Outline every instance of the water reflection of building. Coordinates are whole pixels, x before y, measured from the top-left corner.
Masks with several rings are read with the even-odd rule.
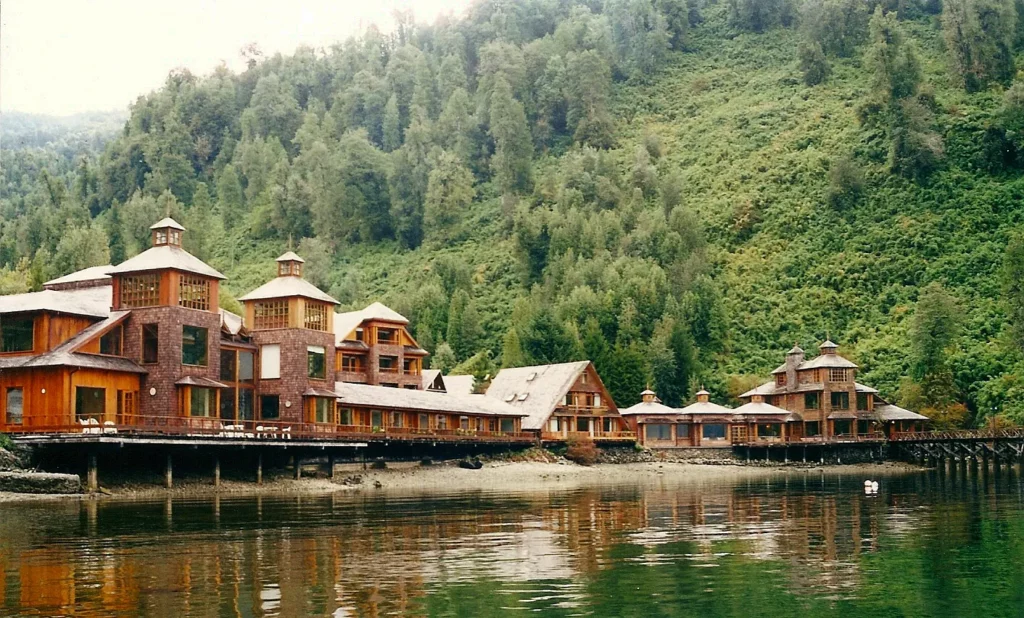
[[[0,523],[0,599],[17,614],[32,608],[48,614],[103,615],[344,616],[427,615],[427,596],[456,586],[470,594],[502,596],[503,607],[534,602],[548,594],[567,607],[584,604],[590,583],[626,561],[654,569],[670,564],[669,577],[683,577],[679,564],[731,568],[768,562],[791,593],[842,597],[850,587],[862,584],[861,555],[878,549],[880,535],[904,534],[917,497],[904,493],[896,510],[884,501],[829,485],[821,489],[814,478],[786,481],[771,479],[715,485],[658,480],[643,488],[589,488],[570,492],[503,497],[481,496],[437,501],[350,497],[242,500],[176,504],[169,510],[162,504],[128,507],[122,505],[62,506],[67,510],[41,530],[30,512],[17,511]],[[69,531],[68,522],[78,520],[82,529]]]

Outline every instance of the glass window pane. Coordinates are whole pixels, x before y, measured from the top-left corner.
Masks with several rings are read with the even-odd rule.
[[[182,364],[197,366],[207,366],[207,338],[208,332],[206,328],[184,325],[182,333]]]
[[[232,388],[230,389],[226,389],[221,393],[220,406],[220,418],[224,420],[234,420],[236,417],[236,405],[235,405],[238,389]]]
[[[101,337],[99,342],[100,354],[115,356],[122,356],[123,327],[119,325]]]
[[[101,421],[105,414],[105,389],[99,388],[81,387],[76,387],[76,409],[78,418],[92,418]]]
[[[254,377],[254,353],[249,351],[238,351],[238,380],[241,382],[252,382]]]
[[[676,433],[677,437],[682,438],[688,438],[690,434],[690,426],[686,424],[676,424]]]
[[[237,420],[254,420],[254,391],[251,389],[244,388],[239,390],[238,399],[238,415]]]
[[[214,397],[214,389],[198,387],[190,387],[190,416],[197,417],[210,417],[212,412]]]
[[[308,367],[308,377],[314,379],[326,379],[326,354],[324,348],[321,347],[309,346],[307,351]]]
[[[145,324],[142,328],[143,352],[143,363],[154,363],[158,362],[158,342],[159,328],[157,324]]]
[[[723,424],[706,424],[702,426],[702,434],[704,439],[725,439],[726,435],[726,426]]]
[[[260,399],[260,411],[261,419],[266,420],[275,420],[280,418],[280,407],[279,397],[276,395],[263,395]]]
[[[23,390],[19,387],[7,388],[6,397],[6,424],[19,425],[23,424]]]
[[[220,379],[224,381],[232,382],[236,380],[236,350],[224,350],[222,349],[220,353]]]

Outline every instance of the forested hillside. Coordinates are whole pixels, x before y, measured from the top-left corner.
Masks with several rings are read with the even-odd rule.
[[[1014,232],[1021,227],[1024,154],[1024,86],[1014,82],[1021,39],[1014,0],[803,0],[605,0],[481,0],[463,17],[425,25],[399,14],[393,36],[372,30],[327,50],[299,49],[294,55],[266,57],[249,48],[246,72],[172,73],[162,89],[137,100],[122,133],[101,151],[62,165],[44,149],[3,150],[0,214],[0,292],[22,291],[77,268],[125,259],[147,246],[149,224],[168,213],[185,223],[187,248],[229,275],[227,290],[237,296],[273,276],[275,258],[290,245],[307,259],[307,277],[353,308],[379,299],[408,316],[437,368],[486,375],[503,366],[591,358],[621,405],[632,404],[648,383],[670,406],[686,400],[702,382],[722,401],[765,379],[795,341],[810,351],[828,335],[884,395],[951,424],[1024,421],[1024,243]]]

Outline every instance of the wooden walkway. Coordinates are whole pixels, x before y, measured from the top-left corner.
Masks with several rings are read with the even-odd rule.
[[[894,435],[890,442],[896,458],[931,465],[943,465],[948,462],[993,463],[996,467],[1024,461],[1024,429],[1000,429],[998,430],[959,430],[906,433]]]

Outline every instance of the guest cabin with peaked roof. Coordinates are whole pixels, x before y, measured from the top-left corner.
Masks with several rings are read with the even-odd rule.
[[[734,443],[787,441],[789,424],[800,419],[797,415],[758,400],[733,409],[711,402],[709,392],[701,388],[696,395],[696,402],[680,409],[669,408],[661,403],[654,392],[648,389],[641,393],[642,402],[621,411],[622,416],[637,433],[639,442],[644,446],[655,448],[729,447]]]
[[[219,309],[219,285],[225,276],[181,248],[184,228],[169,217],[152,226],[152,247],[119,265],[89,268],[48,282],[40,292],[0,296],[0,433],[69,433],[176,434],[192,438],[202,435],[243,439],[283,437],[408,440],[412,439],[529,440],[521,431],[523,412],[507,404],[480,396],[422,392],[422,360],[426,354],[409,335],[405,318],[377,302],[362,311],[336,314],[337,301],[302,278],[303,259],[290,251],[277,259],[277,277],[242,297],[244,317]],[[345,361],[344,349],[364,359],[360,365]]]
[[[590,360],[568,363],[501,369],[487,388],[486,397],[504,402],[528,414],[523,421],[523,430],[533,432],[543,441],[562,441],[571,438],[592,439],[596,441],[634,441],[636,436],[625,424],[616,406]]]

